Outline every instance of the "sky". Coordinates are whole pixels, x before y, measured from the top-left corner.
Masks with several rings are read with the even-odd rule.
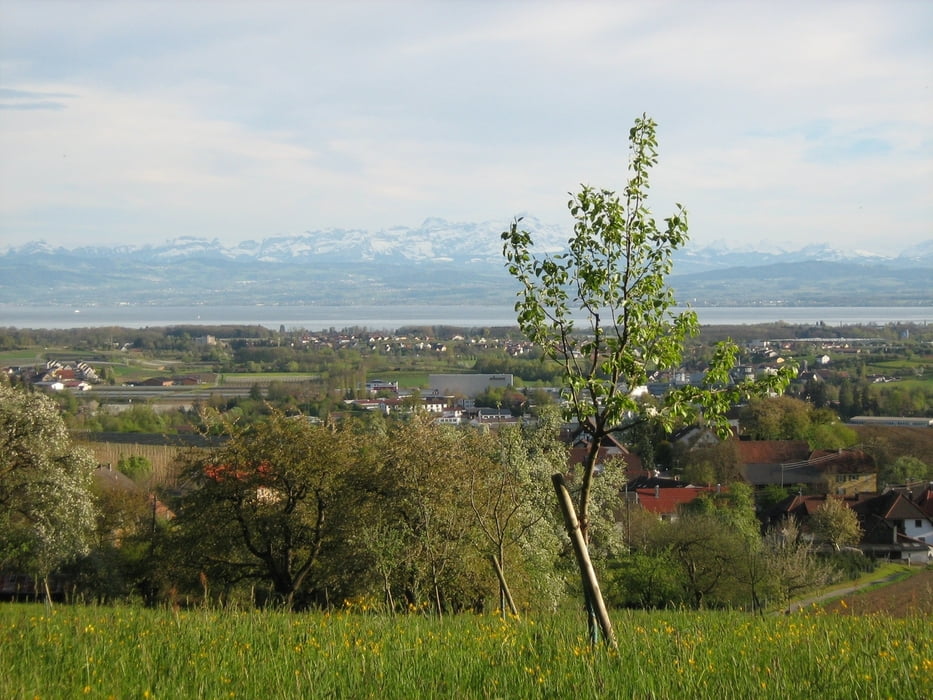
[[[795,250],[812,243],[890,254],[933,239],[933,2],[922,0],[735,2],[552,2],[531,0],[250,2],[207,0],[195,2],[0,0],[0,250],[39,240],[66,247],[158,243],[185,235],[219,240],[226,244],[330,228],[378,229],[417,225],[430,216],[457,222],[509,221],[521,214],[571,229],[567,200],[583,184],[621,191],[627,177],[628,129],[644,113],[657,121],[661,160],[652,172],[650,208],[659,220],[686,206],[692,245]]]

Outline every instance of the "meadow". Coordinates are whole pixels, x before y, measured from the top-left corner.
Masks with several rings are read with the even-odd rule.
[[[613,616],[619,640],[618,650],[587,646],[581,616],[565,613],[518,620],[468,615],[438,618],[417,614],[394,616],[368,613],[366,605],[352,605],[340,612],[289,613],[276,611],[188,610],[59,606],[50,610],[41,605],[8,603],[0,606],[0,697],[7,698],[371,698],[680,698],[892,698],[907,700],[933,697],[933,629],[929,619],[830,615],[815,607],[792,615],[754,616],[736,612],[615,612]]]

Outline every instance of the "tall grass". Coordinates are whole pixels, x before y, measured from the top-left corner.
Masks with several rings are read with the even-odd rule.
[[[289,698],[293,697],[380,698],[579,698],[583,697],[694,698],[933,698],[933,634],[929,620],[832,616],[814,612],[778,617],[754,617],[738,613],[636,612],[615,614],[619,651],[587,647],[578,618],[564,614],[519,622],[488,616],[453,616],[441,620],[417,615],[393,617],[356,612],[293,614],[267,611],[149,610],[137,608],[59,607],[52,611],[36,605],[6,604],[0,607],[0,698]]]

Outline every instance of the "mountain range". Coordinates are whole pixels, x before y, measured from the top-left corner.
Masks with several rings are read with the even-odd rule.
[[[183,237],[146,245],[53,247],[39,240],[0,251],[0,304],[147,304],[151,305],[228,304],[397,304],[430,302],[445,304],[496,303],[512,299],[516,287],[504,268],[500,235],[510,222],[456,223],[428,218],[418,227],[396,227],[379,230],[328,229],[226,245],[217,239]],[[933,241],[928,241],[893,256],[813,245],[798,250],[738,249],[725,242],[704,246],[689,245],[675,254],[673,274],[668,278],[681,302],[724,306],[783,303],[790,305],[933,305]],[[533,233],[537,252],[555,253],[566,247],[569,231],[526,217],[520,225]]]

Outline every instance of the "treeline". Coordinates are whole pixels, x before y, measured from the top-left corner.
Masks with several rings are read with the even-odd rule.
[[[177,488],[159,492],[159,506],[142,492],[100,491],[95,548],[64,572],[86,598],[139,599],[151,604],[186,601],[244,605],[339,606],[348,600],[380,610],[449,612],[504,609],[507,589],[517,609],[550,609],[568,600],[579,584],[550,485],[549,474],[567,471],[565,446],[557,440],[557,416],[546,413],[537,423],[490,432],[437,426],[426,415],[394,420],[371,416],[324,425],[274,411],[266,420],[244,427],[215,415],[216,427],[230,439],[213,448],[182,453]],[[623,472],[620,464],[609,464],[598,480],[590,530],[591,554],[606,578],[607,597],[617,605],[636,607],[760,607],[839,576],[831,561],[819,558],[803,540],[771,532],[762,536],[750,490],[739,483],[726,487],[721,494],[701,499],[676,522],[663,522],[621,499]]]
[[[152,328],[100,327],[61,329],[0,328],[0,351],[44,347],[67,348],[82,351],[108,352],[126,346],[141,350],[154,351],[180,351],[195,352],[198,348],[196,339],[210,335],[226,339],[247,338],[263,339],[273,336],[273,330],[257,325],[233,325],[211,326],[190,325]]]
[[[790,395],[806,401],[817,408],[831,407],[845,421],[857,415],[881,416],[933,416],[933,384],[926,364],[913,365],[889,370],[882,378],[867,376],[866,363],[858,363],[850,370],[842,363],[832,368],[819,372],[818,378],[814,377],[792,384],[788,391]],[[933,369],[933,360],[929,366]]]
[[[139,481],[138,487],[109,469],[91,486],[92,461],[86,452],[72,447],[56,407],[48,398],[0,384],[0,427],[6,440],[0,463],[6,474],[0,485],[0,569],[57,578],[72,597],[86,600],[288,606],[292,608],[342,606],[346,600],[386,611],[433,611],[436,615],[471,610],[554,608],[575,595],[579,582],[549,478],[568,471],[567,447],[558,439],[560,421],[556,412],[544,410],[537,420],[492,431],[438,425],[423,413],[391,419],[373,413],[326,423],[274,410],[251,424],[212,410],[204,411],[205,429],[219,439],[207,446],[180,450],[172,485],[157,487],[150,480],[150,464],[136,455],[122,455],[116,466]],[[609,460],[594,481],[589,522],[590,554],[604,575],[606,596],[618,606],[762,607],[839,576],[837,562],[818,557],[788,522],[762,535],[750,489],[736,482],[694,502],[675,522],[660,521],[623,497],[624,465]]]
[[[535,383],[550,386],[560,386],[562,379],[562,369],[557,363],[541,358],[537,353],[532,353],[518,357],[513,357],[501,352],[493,352],[477,356],[473,369],[478,373],[497,374],[511,374],[522,379],[525,383]]]

